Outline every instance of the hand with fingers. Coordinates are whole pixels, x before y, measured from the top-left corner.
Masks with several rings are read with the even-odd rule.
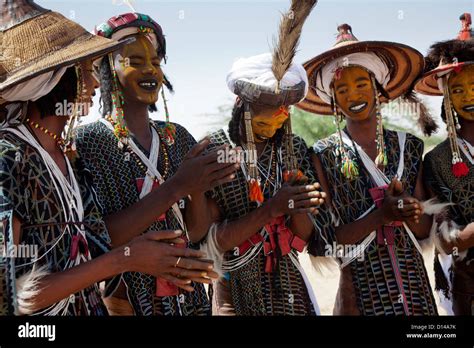
[[[240,166],[240,148],[232,149],[227,145],[220,146],[206,153],[204,153],[210,142],[209,138],[205,138],[197,144],[188,152],[175,175],[173,177],[179,187],[185,188],[186,194],[198,193],[205,192],[215,187],[231,181],[235,178],[235,172]]]
[[[402,183],[398,179],[393,179],[386,191],[384,200],[382,205],[383,217],[384,223],[390,223],[394,221],[402,221],[407,222],[412,221],[418,224],[424,212],[422,205],[416,198],[410,196],[404,191]]]
[[[133,239],[128,246],[123,246],[129,251],[126,257],[126,267],[127,271],[133,271],[147,274],[165,279],[185,290],[193,292],[192,281],[202,283],[210,284],[213,279],[217,279],[218,275],[213,270],[213,265],[212,261],[204,259],[205,255],[199,251],[187,248],[178,248],[175,244],[185,242],[178,237],[183,233],[179,231],[165,230],[167,231],[154,231],[146,233]]]
[[[323,204],[326,194],[320,191],[320,184],[318,183],[307,185],[291,185],[287,183],[282,186],[282,187],[267,203],[271,208],[271,216],[276,217],[283,215],[306,214],[306,213],[317,214],[319,205]]]

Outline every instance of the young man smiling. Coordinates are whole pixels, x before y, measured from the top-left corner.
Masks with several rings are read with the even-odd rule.
[[[423,205],[420,201],[424,198],[421,171],[423,142],[413,135],[385,129],[382,124],[381,103],[387,102],[405,94],[423,67],[423,56],[413,48],[398,43],[374,41],[358,41],[353,34],[350,25],[344,24],[338,27],[339,34],[336,45],[330,50],[308,61],[305,65],[312,87],[306,99],[299,106],[308,111],[318,114],[334,114],[338,131],[333,135],[316,143],[313,162],[323,189],[328,195],[328,200],[336,220],[325,226],[325,220],[316,220],[320,225],[321,237],[330,245],[335,241],[341,244],[362,246],[362,255],[345,255],[340,259],[341,277],[334,313],[346,315],[436,315],[437,311],[418,240],[428,238],[432,220],[423,213]],[[342,130],[340,124],[344,118],[347,126]],[[433,129],[432,121],[425,125]],[[310,253],[315,250],[310,242]],[[424,114],[422,120],[430,121]]]
[[[171,229],[185,232],[180,245],[187,245],[186,216],[200,216],[205,207],[199,203],[205,191],[220,183],[230,180],[235,168],[235,163],[217,163],[217,151],[201,156],[208,143],[207,139],[197,144],[192,136],[180,125],[169,122],[167,108],[165,104],[166,122],[151,120],[149,112],[155,110],[160,90],[165,103],[163,85],[171,89],[171,85],[163,73],[161,65],[166,56],[166,42],[160,26],[147,15],[136,13],[126,13],[112,18],[97,27],[97,35],[120,41],[129,38],[135,40],[104,59],[95,62],[96,72],[100,80],[101,102],[103,118],[99,121],[76,129],[76,142],[79,155],[85,159],[85,165],[91,172],[101,211],[104,216],[113,245],[120,245],[145,232]],[[197,282],[209,283],[214,274],[211,264],[207,272],[191,272],[189,279],[198,281],[184,285],[185,292],[163,278],[135,272],[125,273],[108,287],[106,303],[110,311],[116,314],[157,315],[210,315],[210,306],[204,287]],[[175,267],[186,267],[188,261],[177,259]]]
[[[463,21],[463,29],[457,39],[435,43],[430,49],[426,58],[426,72],[415,87],[418,92],[428,95],[443,96],[442,120],[447,124],[448,138],[425,156],[424,165],[425,182],[431,194],[443,203],[450,203],[446,212],[438,215],[436,235],[437,254],[435,258],[435,272],[436,288],[440,290],[441,299],[447,298],[447,311],[456,315],[474,315],[474,234],[474,40],[471,36],[470,19],[470,14],[466,13],[459,18]]]
[[[317,1],[292,1],[291,12],[284,15],[280,29],[279,41],[273,54],[263,54],[236,61],[227,77],[228,88],[237,96],[227,134],[224,129],[211,134],[209,150],[223,145],[242,146],[246,159],[232,181],[219,186],[212,191],[208,200],[208,213],[201,218],[215,222],[208,234],[202,229],[192,229],[191,239],[199,242],[206,235],[205,247],[216,259],[216,265],[222,264],[223,277],[214,283],[213,311],[219,315],[317,315],[319,311],[314,294],[303,269],[299,263],[298,256],[313,232],[313,219],[321,217],[316,216],[320,204],[324,203],[324,193],[320,192],[312,170],[310,152],[302,139],[292,134],[289,108],[303,99],[309,89],[306,74],[301,65],[292,62],[294,51],[288,52],[283,49],[291,46],[295,50],[303,23]]]
[[[0,101],[7,103],[7,113],[0,121],[0,239],[8,251],[13,246],[33,248],[37,253],[26,255],[0,255],[0,315],[25,314],[60,315],[107,315],[107,310],[101,298],[98,283],[123,272],[132,271],[168,278],[178,286],[186,287],[190,268],[199,269],[198,273],[209,270],[209,263],[195,260],[203,254],[191,249],[178,249],[160,241],[173,242],[178,235],[175,231],[157,231],[131,239],[119,247],[104,253],[110,248],[107,228],[98,210],[89,174],[80,159],[70,160],[65,154],[73,150],[62,134],[70,117],[84,116],[97,84],[92,74],[92,59],[120,48],[122,44],[93,35],[80,26],[56,12],[47,10],[30,1],[3,1],[0,16],[2,43],[6,49],[2,51],[0,93]],[[76,112],[72,115],[57,112],[57,104],[73,103]],[[184,276],[179,279],[170,275],[180,273]],[[179,267],[175,267],[177,259],[181,261]]]

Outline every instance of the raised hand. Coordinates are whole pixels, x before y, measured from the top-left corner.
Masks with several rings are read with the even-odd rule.
[[[226,145],[220,146],[205,154],[203,153],[211,140],[205,138],[193,147],[185,157],[178,170],[172,179],[176,181],[176,185],[185,191],[185,195],[194,193],[205,192],[217,186],[233,180],[235,177],[235,172],[240,166],[239,162],[240,156],[236,155],[240,152],[240,148],[231,149]]]

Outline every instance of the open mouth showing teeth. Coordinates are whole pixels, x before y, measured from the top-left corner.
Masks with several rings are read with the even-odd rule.
[[[368,103],[364,102],[364,103],[357,104],[350,107],[349,109],[351,112],[358,113],[362,111],[367,107]]]
[[[474,105],[470,105],[463,107],[463,110],[467,112],[474,112]]]
[[[152,79],[148,80],[144,80],[138,83],[139,86],[144,89],[149,91],[153,91],[157,89],[158,87],[158,83],[156,80]]]
[[[256,138],[261,141],[264,141],[269,139],[270,138],[261,135],[257,135]]]

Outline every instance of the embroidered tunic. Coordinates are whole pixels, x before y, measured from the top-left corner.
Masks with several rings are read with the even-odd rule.
[[[390,245],[379,244],[376,238],[369,244],[362,255],[341,270],[341,277],[335,310],[335,314],[370,315],[437,315],[437,309],[422,257],[403,227],[394,227],[393,249]],[[376,186],[355,152],[348,146],[344,145],[351,158],[357,161],[360,175],[352,180],[346,179],[340,171],[340,157],[335,154],[338,143],[338,136],[334,134],[317,142],[314,147],[316,153],[319,157],[326,174],[332,199],[332,205],[340,224],[350,224],[367,212],[375,204],[368,190]],[[422,159],[423,149],[423,141],[410,134],[406,134],[403,175],[400,180],[409,194],[413,194]],[[388,163],[384,173],[391,181],[397,173],[401,151],[397,133],[386,129],[384,133],[388,159]],[[336,241],[335,234],[335,224],[321,225],[322,236],[330,244]],[[395,256],[397,267],[391,266]],[[389,253],[389,249],[394,250],[394,255]],[[316,222],[324,223],[324,219]]]
[[[130,149],[126,145],[121,149],[117,146],[118,140],[110,129],[100,121],[77,128],[76,145],[79,153],[88,169],[91,171],[100,206],[101,212],[104,216],[118,212],[136,203],[139,199],[139,182],[143,180],[146,174],[140,167]],[[190,293],[180,289],[177,296],[156,296],[157,286],[155,277],[137,272],[129,272],[122,275],[127,288],[127,294],[134,310],[137,315],[210,315],[210,305],[203,284],[193,284],[195,291]],[[193,137],[180,125],[176,125],[175,141],[173,145],[168,145],[161,139],[161,143],[165,146],[166,152],[160,149],[157,167],[161,174],[165,175],[165,163],[169,163],[168,174],[164,177],[165,181],[175,173],[189,150],[196,143]],[[149,231],[182,229],[171,209],[167,211],[165,219],[154,222],[145,232]],[[165,123],[157,120],[154,125],[159,128],[165,127]],[[135,141],[147,158],[150,154]]]
[[[14,135],[0,130],[0,227],[0,237],[4,242],[7,254],[3,254],[1,272],[2,279],[1,314],[12,314],[16,304],[15,289],[15,280],[29,272],[43,267],[50,273],[64,271],[70,258],[73,238],[77,236],[76,229],[65,233],[66,222],[62,208],[60,194],[56,189],[45,164],[37,150]],[[84,223],[88,244],[88,249],[93,257],[103,253],[107,248],[109,242],[105,224],[102,220],[94,200],[94,193],[90,188],[90,175],[78,160],[75,164],[76,177],[80,186],[84,208]],[[107,311],[102,301],[99,287],[95,284],[77,293],[61,314],[68,315],[107,315]],[[10,255],[13,242],[13,216],[17,217],[22,223],[20,242],[17,255]],[[39,310],[37,314],[49,314],[49,309]]]
[[[239,268],[227,273],[225,284],[229,284],[233,310],[236,315],[247,315],[251,316],[268,315],[315,315],[316,311],[312,303],[307,286],[299,269],[298,256],[293,243],[288,253],[270,261],[271,252],[262,246],[262,241],[254,240],[246,243],[249,248],[252,243],[260,247],[252,249],[256,252],[253,257]],[[212,192],[212,196],[221,210],[221,220],[227,222],[238,220],[257,208],[257,204],[249,200],[247,179],[241,168],[236,173],[236,178],[232,181],[217,187]],[[276,183],[276,176],[281,178],[282,173],[286,168],[282,160],[285,156],[285,147],[272,146],[270,140],[258,158],[259,165],[264,168],[272,168],[272,158],[277,172],[275,178],[268,175],[270,180],[262,176],[262,184],[265,200],[269,199],[274,189],[277,191],[280,187],[273,188]],[[294,137],[294,150],[300,170],[309,178],[310,184],[315,182],[310,160],[309,152],[303,140],[298,137]],[[210,135],[211,142],[209,149],[231,143],[224,131],[220,130]],[[232,261],[249,253],[242,246],[224,254],[225,260]],[[265,242],[269,242],[268,232],[264,237]],[[269,263],[276,262],[269,270]],[[216,285],[223,286],[223,282]],[[218,288],[215,293],[220,293]]]
[[[438,229],[443,222],[447,222],[447,229],[455,228],[453,222],[461,229],[474,221],[474,166],[462,151],[461,156],[470,169],[467,176],[460,178],[456,178],[451,171],[451,152],[449,140],[445,140],[426,155],[424,162],[424,174],[426,184],[432,189],[438,200],[444,203],[455,203],[449,207],[447,212],[438,223]],[[446,297],[451,298],[450,290],[454,293],[453,300],[455,314],[472,315],[474,300],[474,248],[472,247],[463,253],[453,256],[453,263],[449,270],[448,282],[440,268],[438,257],[435,258],[435,270],[436,288],[443,290]],[[441,230],[437,229],[438,237],[443,238]],[[453,283],[449,289],[449,283]]]

